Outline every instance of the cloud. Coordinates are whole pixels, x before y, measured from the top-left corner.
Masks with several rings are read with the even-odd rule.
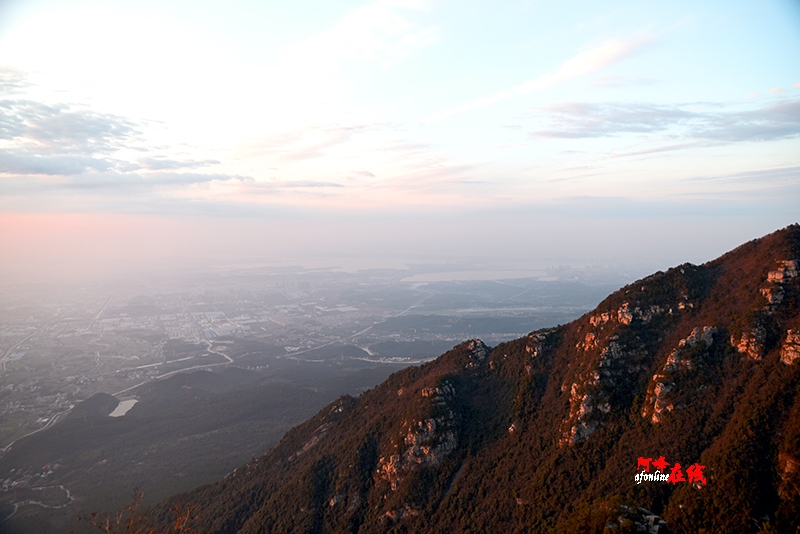
[[[461,185],[472,185],[485,182],[472,178],[474,172],[479,166],[475,164],[467,164],[451,163],[443,159],[430,158],[429,160],[412,163],[408,163],[393,176],[381,181],[378,187],[387,190],[393,195],[412,194],[407,200],[415,203],[438,202],[444,197],[454,198],[462,196]],[[480,202],[486,199],[472,198],[476,202]]]
[[[333,182],[301,180],[295,180],[293,181],[288,181],[272,182],[272,184],[279,188],[310,188],[339,187],[345,187],[341,184]]]
[[[673,151],[694,147],[703,146],[703,143],[693,142],[688,142],[684,143],[679,143],[663,145],[644,149],[629,151],[615,153],[613,157],[622,157],[644,155]]]
[[[115,115],[98,113],[91,110],[76,108],[67,104],[46,104],[29,99],[0,99],[0,174],[18,174],[65,175],[80,174],[91,171],[103,171],[127,166],[125,162],[112,156],[121,149],[129,147],[139,132],[134,122]],[[16,74],[14,87],[24,87],[26,83],[22,75]]]
[[[600,88],[613,88],[637,86],[650,85],[657,83],[657,80],[649,78],[636,78],[620,75],[597,77],[592,82],[592,86]]]
[[[295,130],[285,131],[255,140],[245,152],[250,156],[267,156],[278,163],[288,163],[324,157],[327,150],[347,143],[357,134],[386,127],[383,123],[354,123],[352,124],[332,124],[305,128],[301,130]]]
[[[205,191],[193,191],[190,196],[195,200],[200,200],[221,203],[231,202],[243,208],[266,202],[270,204],[296,201],[300,199],[306,202],[312,202],[339,196],[339,191],[347,187],[342,184],[330,181],[300,180],[278,180],[258,181],[250,179],[237,181],[231,180],[210,184],[209,189]]]
[[[620,104],[567,103],[547,106],[536,109],[537,114],[546,118],[550,127],[545,130],[532,131],[528,134],[533,137],[576,138],[605,137],[621,133],[647,133],[664,130],[672,125],[695,118],[696,114],[673,107],[648,104]]]
[[[142,124],[114,114],[102,113],[65,103],[48,104],[25,98],[1,98],[0,103],[0,174],[67,176],[94,172],[117,171],[122,172],[179,170],[219,164],[216,160],[173,159],[163,155],[138,156],[143,152],[152,154],[169,147],[159,147],[158,151],[143,144]],[[0,94],[19,91],[32,87],[23,72],[12,69],[0,69]],[[130,155],[131,151],[139,154]]]
[[[566,62],[554,73],[547,73],[534,80],[528,81],[512,89],[516,93],[526,93],[536,89],[546,88],[589,73],[602,69],[631,55],[654,42],[654,38],[645,38],[632,41],[612,40],[607,41],[595,47],[584,50]]]
[[[406,157],[410,155],[414,155],[426,153],[435,147],[436,145],[428,143],[401,141],[384,144],[379,150],[389,152],[399,153]]]
[[[6,100],[0,100],[0,139],[11,140],[22,150],[35,150],[37,154],[106,154],[116,151],[137,132],[134,122],[115,115],[98,113],[90,110],[74,109],[67,104],[49,105],[28,100]]]
[[[201,167],[220,164],[220,161],[216,160],[187,160],[181,161],[163,158],[147,157],[139,160],[138,162],[141,168],[148,170],[172,170]]]
[[[691,106],[680,106],[649,104],[593,103],[565,103],[538,108],[533,114],[547,123],[547,128],[528,132],[531,138],[590,138],[611,137],[627,134],[647,134],[658,133],[677,140],[682,139],[707,140],[725,143],[748,141],[763,141],[790,138],[800,135],[800,100],[779,102],[759,109],[732,111],[725,110],[715,111],[685,109]],[[690,145],[686,143],[674,147]],[[665,146],[662,150],[672,149]]]
[[[88,172],[66,176],[47,176],[43,173],[28,177],[13,176],[3,179],[3,183],[9,191],[14,190],[34,193],[38,195],[62,195],[64,191],[90,190],[116,192],[128,194],[144,194],[149,197],[155,188],[185,188],[186,186],[205,185],[214,182],[243,184],[255,181],[250,177],[219,174],[185,173],[158,172],[145,174],[133,173],[122,173],[111,170],[104,172]],[[127,197],[116,200],[126,201]]]
[[[0,174],[39,175],[66,175],[81,174],[91,170],[98,171],[105,171],[112,167],[113,163],[105,159],[100,159],[89,156],[75,155],[40,155],[29,153],[20,153],[16,151],[0,150]]]
[[[704,138],[727,142],[756,141],[765,141],[797,137],[800,133],[800,100],[780,102],[770,106],[754,110],[727,113],[705,114],[703,118],[689,134],[694,137]]]
[[[584,50],[565,62],[554,73],[546,73],[533,80],[529,80],[510,89],[474,101],[470,103],[432,116],[427,120],[435,121],[468,111],[485,107],[498,101],[517,95],[550,87],[601,69],[632,55],[654,42],[654,38],[648,37],[629,41],[614,39]]]
[[[315,35],[293,46],[288,52],[287,57],[289,61],[305,68],[313,67],[322,70],[336,69],[343,63],[360,61],[372,63],[385,67],[404,59],[438,40],[438,31],[435,27],[417,28],[400,10],[425,10],[425,1],[393,0],[382,0],[355,9],[338,21],[334,26]]]
[[[0,94],[9,95],[18,93],[31,86],[24,72],[11,67],[0,67]]]
[[[800,185],[800,165],[762,169],[720,175],[708,176],[699,176],[686,178],[682,181],[691,182],[704,182],[749,185],[760,187],[765,186]]]

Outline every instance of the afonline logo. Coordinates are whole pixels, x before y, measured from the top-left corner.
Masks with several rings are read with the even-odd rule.
[[[635,482],[640,485],[643,481],[658,482],[665,482],[675,484],[680,482],[695,483],[706,485],[707,481],[703,474],[703,470],[705,466],[695,463],[686,469],[686,474],[682,471],[681,464],[677,463],[673,464],[668,475],[667,469],[670,465],[662,455],[656,461],[651,458],[638,457],[637,472],[635,476]],[[651,468],[656,470],[651,472]]]

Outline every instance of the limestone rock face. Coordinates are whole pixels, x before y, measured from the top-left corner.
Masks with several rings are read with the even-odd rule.
[[[659,516],[644,508],[624,505],[619,505],[612,515],[616,517],[605,525],[604,531],[610,532],[629,531],[650,534],[659,534],[668,532],[667,523]]]
[[[800,459],[789,454],[785,453],[780,453],[778,459],[778,464],[781,482],[778,490],[780,495],[784,499],[796,498],[800,490]]]
[[[620,324],[629,325],[636,319],[640,320],[645,323],[650,322],[655,316],[667,312],[671,313],[671,310],[660,305],[654,304],[644,307],[636,306],[632,306],[629,302],[625,302],[615,311],[604,312],[591,316],[589,320],[592,327],[599,327],[616,319]]]
[[[609,322],[611,319],[611,313],[605,312],[590,317],[590,324],[594,327],[596,327]]]
[[[691,370],[694,364],[686,355],[689,349],[694,347],[699,343],[704,343],[707,348],[713,343],[713,336],[717,331],[716,327],[706,326],[702,329],[695,327],[692,332],[687,338],[680,340],[678,346],[669,356],[664,367],[664,371]]]
[[[570,411],[560,442],[561,445],[571,445],[586,439],[598,428],[599,423],[596,421],[589,420],[596,407],[597,403],[595,396],[587,392],[583,392],[580,383],[573,383],[571,387],[570,398]]]
[[[418,464],[437,465],[451,452],[457,447],[458,443],[455,427],[455,415],[451,412],[444,417],[431,418],[408,425],[407,433],[404,439],[405,450],[404,459],[407,464],[412,462]]]
[[[782,286],[777,286],[775,287],[765,287],[760,290],[761,294],[766,298],[769,305],[776,305],[781,303],[785,295],[785,292]]]
[[[767,280],[774,283],[783,283],[798,276],[798,267],[800,264],[799,260],[779,260],[777,269],[769,272]]]
[[[759,325],[748,332],[744,332],[737,341],[732,335],[731,343],[738,352],[745,354],[754,360],[762,360],[764,352],[764,341],[766,338],[766,330],[763,326]]]
[[[718,331],[716,327],[706,326],[702,328],[695,327],[687,337],[679,341],[678,347],[670,353],[661,371],[653,375],[641,413],[642,417],[649,418],[653,424],[660,423],[663,419],[665,412],[672,412],[676,407],[674,403],[670,401],[670,393],[676,390],[678,382],[682,374],[692,371],[696,367],[690,356],[691,349],[701,344],[707,349],[713,342],[713,337]]]
[[[467,342],[467,348],[469,351],[469,357],[470,361],[466,364],[465,368],[475,368],[484,362],[492,350],[480,339],[475,339]]]
[[[767,302],[765,309],[768,313],[774,313],[784,301],[786,294],[786,285],[798,277],[798,266],[800,266],[800,261],[796,260],[778,260],[776,263],[776,269],[768,272],[766,285],[761,288],[760,292]]]
[[[618,319],[621,324],[629,325],[633,320],[633,314],[631,309],[629,303],[624,303],[622,307],[618,311]]]
[[[629,366],[628,360],[638,355],[638,351],[624,347],[619,341],[619,336],[613,335],[607,338],[607,343],[601,349],[598,335],[594,332],[588,332],[583,340],[577,344],[577,348],[586,354],[600,347],[600,354],[591,358],[592,364],[580,371],[571,385],[563,384],[562,391],[570,390],[570,412],[564,421],[559,442],[561,446],[572,445],[588,438],[601,426],[603,414],[608,414],[611,410],[610,400],[621,376],[637,370],[635,366]]]
[[[404,474],[421,466],[436,466],[458,447],[458,432],[457,417],[453,409],[448,406],[455,399],[456,391],[452,383],[446,380],[437,386],[424,388],[420,392],[421,397],[430,399],[434,416],[423,419],[403,423],[404,433],[402,443],[396,444],[394,452],[379,459],[376,475],[376,480],[388,480],[392,491],[397,490],[403,478]]]
[[[791,365],[800,359],[800,333],[792,330],[788,330],[787,335],[781,350],[781,361],[787,365]]]
[[[330,423],[324,423],[318,427],[311,437],[304,443],[302,447],[293,454],[289,459],[291,461],[306,453],[320,442],[320,441],[327,433],[331,425]]]
[[[538,332],[532,333],[527,336],[527,341],[525,348],[526,352],[530,354],[531,358],[538,358],[542,353],[542,345],[545,340],[547,336],[547,331],[542,331]]]

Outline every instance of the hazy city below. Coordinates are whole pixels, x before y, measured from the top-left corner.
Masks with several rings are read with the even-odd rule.
[[[79,402],[100,391],[134,401],[136,386],[194,369],[220,370],[230,366],[268,374],[302,365],[303,372],[335,376],[378,365],[396,368],[433,359],[459,342],[477,337],[492,345],[521,336],[533,330],[566,322],[591,309],[607,294],[633,278],[631,274],[601,266],[568,267],[563,265],[499,269],[483,265],[447,264],[348,272],[340,268],[311,268],[246,265],[230,266],[207,272],[142,273],[118,279],[74,284],[7,284],[1,288],[0,331],[0,448],[50,425]]]

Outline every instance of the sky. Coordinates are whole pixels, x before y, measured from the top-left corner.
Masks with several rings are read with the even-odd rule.
[[[406,0],[320,2],[48,0],[0,0],[0,275],[7,280],[44,279],[58,273],[95,275],[117,269],[200,262],[311,262],[374,267],[430,262],[483,261],[510,268],[538,262],[619,265],[646,261],[648,268],[709,260],[743,242],[800,221],[800,4],[797,0],[656,2],[650,0],[593,2]]]

